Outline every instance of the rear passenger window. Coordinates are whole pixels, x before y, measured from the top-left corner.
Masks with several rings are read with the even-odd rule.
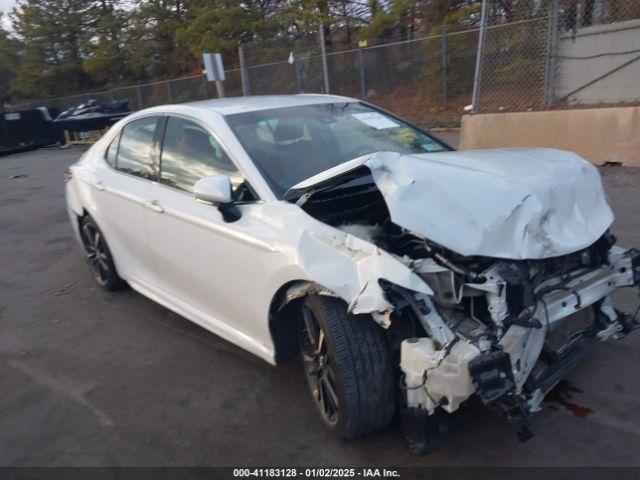
[[[195,184],[201,177],[217,175],[225,175],[230,177],[234,188],[243,180],[237,169],[220,145],[208,132],[194,122],[176,117],[169,117],[166,128],[163,147],[161,155],[161,169],[160,182],[165,184],[191,193]]]
[[[113,167],[117,166],[116,165],[116,157],[118,148],[118,144],[120,139],[120,134],[118,134],[111,142],[106,152],[105,157],[106,161]]]
[[[120,171],[145,178],[150,178],[153,173],[152,145],[158,117],[146,117],[141,119],[130,122],[123,128],[117,153],[116,168]]]

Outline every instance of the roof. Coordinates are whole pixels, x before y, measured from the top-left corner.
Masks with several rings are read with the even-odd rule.
[[[288,107],[337,102],[352,102],[357,100],[351,98],[333,95],[313,94],[300,94],[296,95],[274,95],[233,97],[191,102],[182,105],[205,110],[211,110],[223,115],[228,115],[245,112]]]

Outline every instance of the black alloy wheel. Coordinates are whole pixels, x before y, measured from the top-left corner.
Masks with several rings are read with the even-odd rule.
[[[301,351],[304,366],[313,398],[324,422],[331,428],[338,423],[340,403],[336,389],[336,378],[332,367],[332,363],[325,340],[325,333],[318,323],[314,312],[305,304],[302,309],[303,325],[303,330],[301,338]]]
[[[323,295],[310,295],[302,301],[301,308],[299,335],[300,348],[303,364],[313,401],[325,425],[340,437],[351,438],[368,434],[385,427],[392,419],[396,410],[397,385],[394,362],[384,331],[369,315],[352,315],[347,312],[347,305],[339,298]]]
[[[110,250],[102,233],[95,223],[92,218],[87,216],[82,220],[81,227],[81,237],[85,252],[87,261],[91,268],[96,282],[103,288],[110,291],[120,288],[124,285],[124,281],[117,274]]]

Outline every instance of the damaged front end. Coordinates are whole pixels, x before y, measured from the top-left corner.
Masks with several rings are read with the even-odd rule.
[[[515,426],[521,442],[532,436],[531,414],[539,410],[542,399],[582,357],[589,343],[623,336],[639,326],[638,319],[612,308],[611,295],[614,290],[640,283],[640,252],[615,246],[615,239],[608,231],[612,218],[596,170],[573,157],[566,157],[560,170],[578,180],[569,185],[562,181],[546,157],[542,164],[535,158],[549,156],[550,150],[523,152],[519,171],[509,176],[505,152],[494,153],[497,162],[490,162],[484,151],[478,163],[466,168],[455,152],[432,155],[435,160],[382,153],[358,160],[338,175],[327,173],[298,186],[290,198],[310,215],[336,228],[345,236],[332,247],[347,250],[352,243],[361,247],[351,252],[358,278],[350,281],[327,286],[347,300],[355,313],[370,313],[388,332],[402,372],[401,390],[405,431],[411,450],[419,453],[433,448],[439,435],[438,414],[455,412],[463,402],[474,394],[486,405],[503,413]],[[303,260],[303,264],[325,286],[333,269]],[[442,193],[447,178],[466,178],[468,185],[452,186],[446,197],[433,195],[434,189]],[[495,198],[479,206],[463,190],[475,187],[475,197],[487,196],[487,183]],[[500,205],[501,214],[481,210],[489,204]],[[344,295],[346,284],[353,292]],[[452,159],[453,167],[441,160]]]
[[[456,410],[462,402],[475,393],[485,405],[498,409],[516,426],[519,440],[524,441],[532,436],[530,414],[539,410],[542,399],[582,357],[587,343],[622,337],[639,326],[638,320],[614,309],[611,303],[611,293],[618,288],[637,285],[640,278],[640,253],[635,250],[625,251],[610,244],[610,237],[606,236],[592,247],[564,257],[534,261],[497,261],[471,279],[448,269],[429,258],[416,261],[416,268],[435,293],[428,300],[421,294],[399,293],[397,287],[389,286],[391,294],[401,296],[421,322],[426,336],[403,339],[400,348],[400,366],[404,376],[407,414],[418,418],[433,414],[440,408],[450,413]],[[430,432],[424,431],[409,439],[416,449],[428,443]]]

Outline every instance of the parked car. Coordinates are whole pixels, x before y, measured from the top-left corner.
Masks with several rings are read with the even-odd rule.
[[[179,314],[273,364],[301,355],[313,400],[325,425],[342,437],[352,438],[384,428],[400,410],[411,451],[425,452],[439,443],[444,419],[472,395],[503,412],[516,427],[521,441],[532,435],[530,413],[537,411],[544,396],[581,357],[588,342],[623,336],[638,326],[637,319],[612,307],[611,292],[639,284],[640,258],[637,251],[620,249],[609,231],[613,218],[596,168],[572,153],[550,149],[518,149],[457,152],[428,133],[391,114],[365,102],[337,96],[299,95],[233,98],[156,107],[140,111],[117,123],[67,171],[66,195],[71,222],[99,285],[111,291],[125,284]]]

